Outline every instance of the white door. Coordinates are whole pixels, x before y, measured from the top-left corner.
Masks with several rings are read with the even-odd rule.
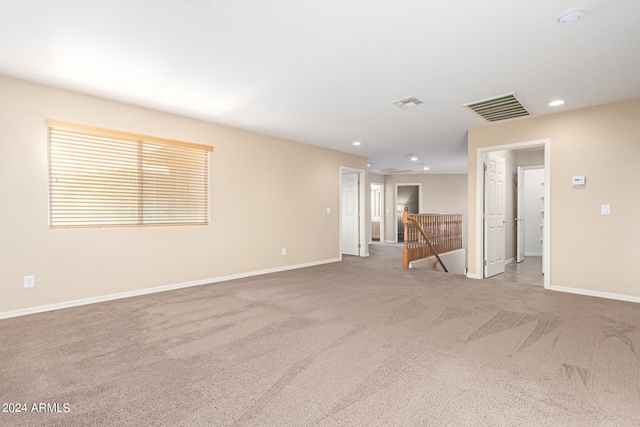
[[[341,196],[342,200],[341,219],[341,249],[342,254],[351,255],[359,255],[359,242],[360,238],[359,233],[359,174],[356,172],[352,173],[343,173],[342,180]]]
[[[489,277],[505,272],[505,225],[506,221],[505,214],[505,159],[501,157],[488,153],[485,159],[485,207],[484,211],[485,215],[485,266],[484,271],[485,277]]]
[[[525,184],[525,176],[524,169],[518,165],[517,170],[517,217],[515,218],[517,230],[517,255],[516,262],[522,262],[525,257]]]

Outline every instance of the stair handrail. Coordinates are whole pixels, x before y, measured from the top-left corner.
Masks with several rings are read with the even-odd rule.
[[[403,222],[405,225],[405,236],[407,235],[406,230],[406,225],[410,220],[415,225],[425,240],[431,250],[437,259],[437,263],[434,263],[434,267],[438,262],[442,266],[443,270],[448,273],[447,269],[431,242],[427,235],[420,224],[416,219],[409,216],[408,208],[405,205],[403,215]],[[403,262],[406,268],[408,265],[407,251],[405,250],[403,256]],[[407,249],[408,242],[405,240],[404,244],[406,249]]]

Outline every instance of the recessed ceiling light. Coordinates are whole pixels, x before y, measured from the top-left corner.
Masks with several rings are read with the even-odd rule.
[[[368,164],[367,163],[367,167],[370,167],[372,165]]]
[[[558,106],[563,104],[566,102],[563,100],[555,100],[551,102],[548,105],[552,107]]]
[[[424,171],[431,169],[428,167],[424,167],[423,170],[426,170]]]
[[[584,8],[580,7],[575,7],[565,11],[558,17],[557,22],[563,25],[571,25],[576,23],[582,19],[584,15]]]
[[[416,161],[419,159],[416,157],[411,157],[411,161]]]
[[[354,144],[352,145],[356,146],[360,146],[361,144],[361,142],[356,141],[352,143]]]

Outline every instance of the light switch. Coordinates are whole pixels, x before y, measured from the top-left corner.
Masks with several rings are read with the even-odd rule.
[[[611,215],[611,205],[609,204],[602,204],[601,207],[601,215]]]
[[[23,283],[24,288],[33,288],[35,285],[35,276],[33,275],[27,275],[29,276],[24,276]]]
[[[329,206],[326,211],[327,214],[330,214],[331,213],[331,209]]]

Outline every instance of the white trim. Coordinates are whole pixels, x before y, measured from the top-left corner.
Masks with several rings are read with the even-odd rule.
[[[525,252],[525,256],[542,256],[542,252]]]
[[[535,165],[531,166],[518,166],[523,170],[533,170],[544,169],[544,165]]]
[[[595,297],[617,300],[635,303],[640,303],[640,297],[626,295],[613,293],[603,292],[569,287],[557,286],[552,285],[545,288],[550,290],[581,295]]]
[[[273,273],[309,267],[341,261],[341,258],[328,259],[300,264],[280,267],[207,279],[155,287],[119,293],[81,299],[9,311],[0,312],[0,319],[4,319],[32,314],[74,307],[113,300],[138,296],[209,284]]]
[[[551,199],[551,140],[547,139],[544,145],[544,184],[545,188],[544,193],[544,213],[543,254],[544,258],[543,263],[543,272],[546,272],[544,279],[544,285],[547,289],[551,284],[551,205],[550,207]]]
[[[369,222],[367,222],[367,192],[370,192],[370,186],[367,186],[367,178],[365,170],[359,170],[359,193],[360,191],[359,202],[360,205],[359,210],[360,243],[359,253],[362,258],[368,256],[368,248],[370,232],[370,215],[369,218]]]
[[[587,290],[578,288],[574,288],[551,285],[549,286],[545,286],[545,289],[559,292],[568,293],[586,296],[616,300],[634,303],[640,303],[640,297],[626,295],[620,294]],[[483,279],[482,275],[467,273],[466,277],[470,279]]]
[[[398,243],[398,213],[397,208],[398,200],[397,202],[398,192],[398,186],[418,186],[418,205],[419,213],[423,213],[422,200],[422,183],[395,183],[394,202],[393,206],[394,214],[394,223],[395,233],[393,243]]]
[[[505,265],[509,264],[516,261],[516,259],[517,258],[513,257],[507,260],[505,260]]]
[[[551,285],[551,231],[550,227],[551,209],[550,204],[551,172],[551,139],[544,139],[514,143],[496,146],[477,148],[476,153],[476,184],[475,188],[476,202],[476,212],[475,219],[476,225],[475,260],[470,259],[469,264],[475,262],[475,266],[476,274],[466,274],[471,278],[483,278],[483,246],[484,242],[483,235],[483,207],[484,193],[483,189],[484,161],[484,154],[488,152],[516,149],[538,146],[543,146],[545,162],[544,167],[545,182],[544,197],[544,224],[543,251],[545,255],[544,260],[544,288],[548,290]]]

